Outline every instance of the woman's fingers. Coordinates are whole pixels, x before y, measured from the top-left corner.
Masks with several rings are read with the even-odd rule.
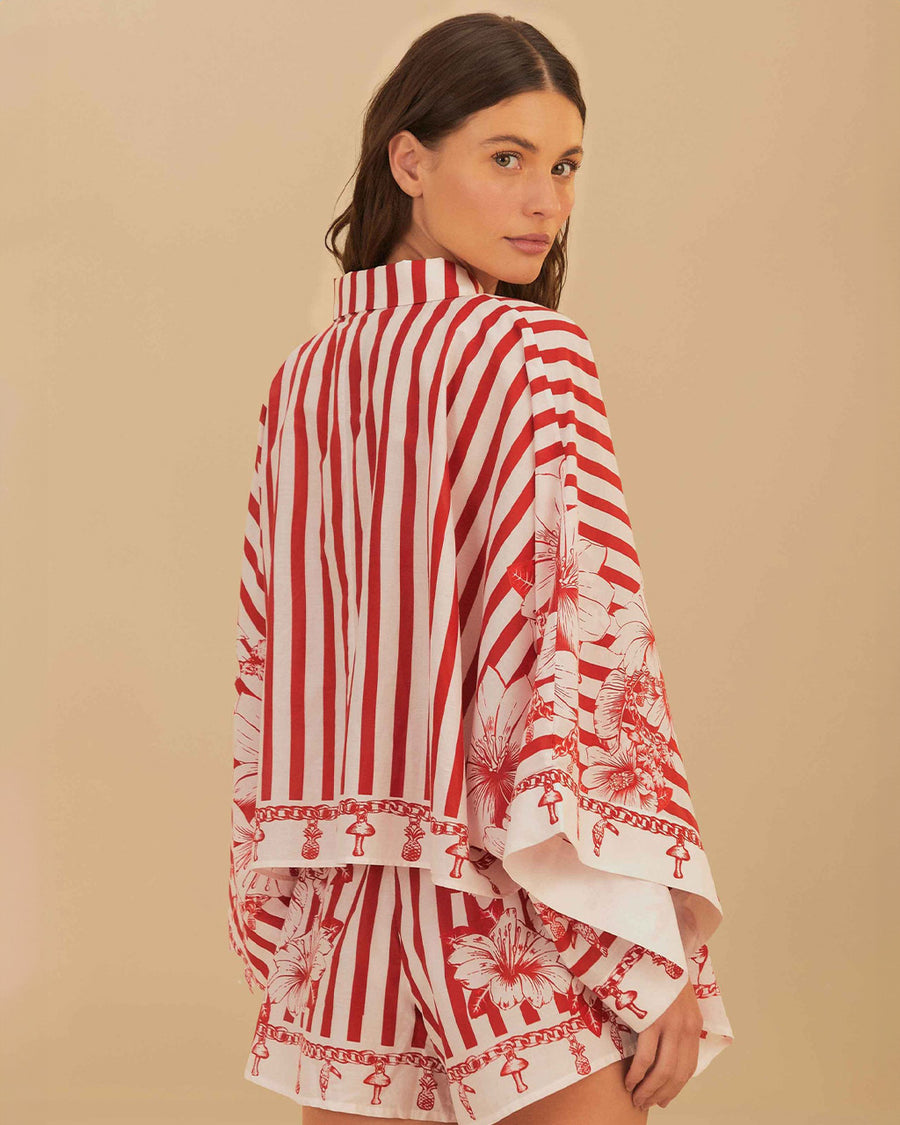
[[[675,1073],[679,1058],[680,1045],[678,1036],[663,1029],[659,1036],[654,1062],[633,1092],[632,1100],[637,1109],[645,1109],[654,1103],[658,1094],[668,1083]]]
[[[640,1032],[637,1037],[637,1044],[635,1053],[631,1056],[631,1062],[625,1078],[625,1087],[630,1094],[643,1078],[653,1063],[656,1055],[659,1030],[655,1024]]]
[[[677,998],[650,1027],[639,1033],[635,1060],[639,1060],[632,1083],[632,1069],[627,1073],[626,1086],[632,1093],[633,1104],[639,1109],[648,1109],[653,1103],[668,1104],[684,1086],[696,1070],[702,1021],[699,1005],[691,983],[687,982]]]
[[[664,1108],[681,1091],[693,1075],[696,1069],[699,1055],[699,1031],[695,1036],[688,1034],[682,1037],[680,1044],[679,1057],[675,1073],[672,1078],[657,1094],[657,1104]]]
[[[662,1033],[655,1063],[646,1076],[640,1088],[636,1090],[633,1101],[637,1108],[645,1109],[656,1103],[664,1108],[683,1089],[695,1071],[699,1054],[699,1035],[689,1026],[682,1029],[667,1028]]]

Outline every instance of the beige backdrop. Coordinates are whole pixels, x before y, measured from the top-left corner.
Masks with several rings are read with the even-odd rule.
[[[234,638],[244,518],[261,400],[284,356],[331,320],[333,262],[322,241],[355,160],[364,101],[418,32],[450,14],[487,7],[536,22],[579,67],[589,111],[562,310],[585,326],[597,357],[681,743],[725,915],[713,951],[736,1042],[656,1117],[676,1125],[800,1122],[876,1125],[896,1106],[897,902],[897,447],[900,271],[897,68],[900,5],[890,0],[677,0],[484,4],[196,0],[0,0],[0,122],[2,126],[2,622],[2,1060],[0,1115],[12,1125],[123,1122],[297,1123],[299,1107],[242,1079],[257,1008],[226,935]]]

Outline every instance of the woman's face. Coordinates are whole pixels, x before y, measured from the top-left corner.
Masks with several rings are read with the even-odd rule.
[[[554,90],[525,92],[477,112],[443,141],[438,152],[429,151],[407,130],[394,135],[389,146],[391,168],[398,185],[413,198],[411,226],[388,260],[443,256],[469,267],[486,292],[494,292],[498,279],[524,285],[536,280],[552,243],[573,208],[575,168],[582,156],[583,125],[576,105]],[[519,248],[509,239],[535,233],[549,235],[547,246],[536,254]]]

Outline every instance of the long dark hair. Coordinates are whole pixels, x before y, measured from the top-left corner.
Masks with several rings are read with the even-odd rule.
[[[522,92],[553,89],[571,100],[585,122],[586,110],[575,68],[540,31],[527,22],[486,11],[450,17],[422,33],[371,97],[365,112],[360,156],[351,179],[355,179],[351,204],[330,223],[324,242],[344,272],[384,265],[393,248],[409,229],[413,201],[397,184],[391,171],[387,144],[398,131],[409,130],[425,147],[435,147],[471,114]],[[526,299],[557,309],[567,266],[566,250],[569,222],[567,218],[533,283],[521,285],[498,280],[496,294]],[[347,227],[343,249],[337,248],[336,237]]]

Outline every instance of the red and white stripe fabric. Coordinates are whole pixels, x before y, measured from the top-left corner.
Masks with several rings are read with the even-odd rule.
[[[370,1116],[488,1125],[586,1075],[634,1054],[638,1038],[616,1010],[635,997],[617,989],[615,980],[601,996],[593,992],[562,960],[528,894],[521,888],[507,897],[486,898],[434,884],[423,868],[404,865],[350,864],[334,867],[300,869],[244,1068],[244,1078],[302,1104]],[[659,963],[656,976],[666,982],[666,967]]]
[[[619,1014],[637,1032],[657,1018],[691,977],[704,1015],[703,1065],[733,1039],[706,944],[723,915],[697,824],[671,714],[595,362],[588,338],[571,318],[531,301],[487,294],[465,266],[438,257],[388,264],[335,277],[333,322],[290,353],[276,373],[262,406],[247,518],[238,617],[229,934],[251,985],[265,990],[299,868],[371,863],[423,867],[434,884],[486,895],[508,894],[521,885],[538,905],[565,961],[579,965],[594,990],[628,970],[627,987],[640,994],[642,964],[654,979],[652,1004],[626,1006]],[[661,990],[652,966],[665,963],[672,987]],[[590,957],[614,937],[619,957]]]

